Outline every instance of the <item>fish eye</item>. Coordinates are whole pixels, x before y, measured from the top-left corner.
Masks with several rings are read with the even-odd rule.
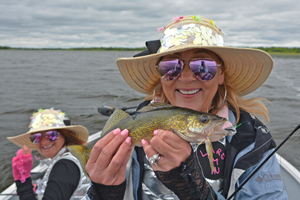
[[[203,123],[207,123],[211,120],[210,119],[207,115],[201,115],[199,118],[200,122]]]

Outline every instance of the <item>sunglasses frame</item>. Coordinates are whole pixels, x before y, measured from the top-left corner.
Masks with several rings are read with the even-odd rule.
[[[33,144],[37,144],[41,142],[43,137],[44,137],[50,141],[55,141],[57,140],[60,133],[59,131],[55,130],[48,130],[50,131],[46,131],[44,134],[39,132],[34,133],[30,135],[30,140]],[[33,142],[37,140],[35,139],[40,136],[37,136],[34,140],[31,138],[33,135],[37,135],[35,134],[40,134],[41,136],[41,140],[37,142]],[[57,134],[56,139],[54,140],[51,139],[51,135],[54,133],[48,133],[51,132],[56,132]],[[48,135],[50,136],[47,136]]]
[[[183,60],[178,58],[172,58],[164,60],[161,59],[163,58],[161,58],[158,63],[156,67],[160,76],[161,76],[161,78],[167,81],[172,81],[178,78],[181,74],[184,68],[185,64]],[[159,72],[159,64],[163,61],[171,61],[173,60],[180,60],[183,64],[181,72],[179,73],[177,77],[171,80],[167,79],[165,76],[166,73],[163,75],[162,76]],[[222,65],[220,64],[219,64],[214,60],[211,58],[193,58],[193,59],[189,61],[189,68],[193,75],[193,76],[199,80],[204,81],[210,81],[214,79],[215,78],[218,71],[218,69],[215,75],[212,79],[208,80],[203,80],[198,78],[192,70],[190,64],[192,61],[197,60],[206,60],[213,61],[217,64],[216,67],[220,67]]]

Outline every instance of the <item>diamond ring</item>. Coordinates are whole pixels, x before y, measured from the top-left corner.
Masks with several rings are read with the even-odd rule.
[[[156,165],[160,158],[160,154],[156,154],[154,155],[148,159],[150,163],[150,164],[155,165]]]

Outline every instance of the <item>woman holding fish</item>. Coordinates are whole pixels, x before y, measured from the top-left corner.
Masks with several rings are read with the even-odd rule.
[[[160,40],[146,42],[147,50],[137,55],[133,58],[121,58],[117,60],[117,64],[123,77],[132,88],[147,95],[146,101],[139,105],[137,112],[131,116],[118,110],[110,117],[103,130],[104,134],[92,149],[86,169],[92,181],[92,185],[86,195],[91,199],[224,199],[231,195],[235,190],[260,163],[273,151],[275,144],[268,129],[254,116],[259,116],[268,121],[267,109],[262,102],[262,98],[244,99],[243,96],[252,92],[261,86],[268,77],[273,67],[273,60],[266,52],[254,49],[223,47],[223,33],[212,20],[199,16],[183,16],[175,19],[162,29]],[[249,181],[235,196],[235,199],[288,199],[287,195],[280,177],[280,167],[274,155]],[[207,70],[198,70],[204,65]]]

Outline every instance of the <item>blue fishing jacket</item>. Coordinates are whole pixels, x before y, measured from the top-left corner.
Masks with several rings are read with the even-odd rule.
[[[273,152],[276,145],[269,131],[265,125],[256,118],[245,112],[241,112],[240,119],[237,124],[240,125],[237,129],[237,133],[232,136],[227,136],[224,179],[223,191],[220,193],[216,191],[218,199],[224,199],[230,196],[256,168],[258,166]],[[256,172],[256,173],[243,187],[235,196],[233,199],[250,199],[279,200],[288,199],[281,176],[279,164],[275,154]],[[138,159],[139,154],[139,150],[137,150],[138,153],[133,155],[134,168],[133,172],[134,180],[136,180],[133,187],[134,193],[138,191],[138,184],[140,184],[141,174],[142,169],[138,170],[136,166],[141,166],[141,163],[143,155],[140,155],[141,159]],[[236,119],[233,112],[229,111],[229,120],[233,124],[235,124]],[[136,199],[142,199],[137,197],[138,193],[137,194]]]
[[[218,199],[224,199],[230,196],[256,168],[258,166],[273,152],[276,145],[269,131],[263,123],[253,116],[245,112],[241,112],[236,134],[232,136],[226,136],[226,148],[225,152],[226,156],[224,168],[224,180],[223,189],[221,193],[214,191]],[[281,179],[280,166],[275,155],[275,153],[252,177],[235,196],[233,199],[245,199],[249,200],[253,199],[274,200],[284,200],[288,198],[283,182]],[[132,155],[132,185],[134,200],[142,200],[142,184],[144,165],[144,159],[145,155],[142,147],[135,147],[135,151]],[[235,124],[236,120],[235,114],[229,110],[229,121],[233,124]],[[213,199],[210,195],[208,199]]]

